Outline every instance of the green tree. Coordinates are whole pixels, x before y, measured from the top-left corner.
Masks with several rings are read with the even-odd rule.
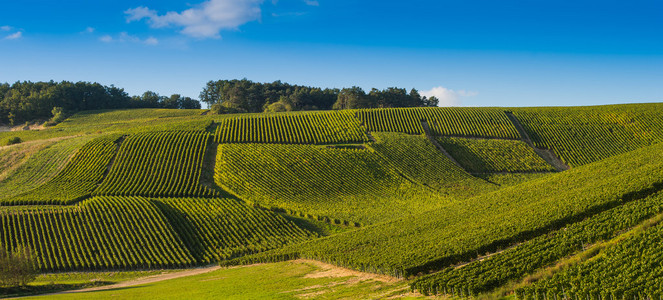
[[[7,287],[11,287],[24,286],[33,281],[37,275],[37,271],[35,267],[35,262],[34,255],[31,249],[25,246],[20,246],[11,251],[0,247],[0,286]]]

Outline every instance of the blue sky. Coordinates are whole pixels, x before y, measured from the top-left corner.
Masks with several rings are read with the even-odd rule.
[[[338,88],[356,85],[366,89],[396,86],[416,89],[441,98],[443,105],[486,106],[587,105],[635,102],[663,102],[663,2],[657,0],[601,1],[504,0],[500,1],[458,0],[448,1],[275,0],[105,1],[87,1],[3,0],[0,12],[0,82],[56,80],[93,81],[125,88],[131,95],[151,90],[166,96],[174,92],[195,98],[208,80],[244,78],[264,82],[279,80],[296,84]]]

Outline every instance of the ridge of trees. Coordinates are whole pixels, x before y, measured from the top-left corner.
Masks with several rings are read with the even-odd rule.
[[[408,92],[403,88],[392,87],[382,90],[374,88],[367,93],[361,88],[356,86],[340,89],[336,88],[332,89],[297,85],[276,81],[269,83],[259,83],[246,79],[225,80],[209,81],[203,89],[199,96],[200,101],[207,104],[214,112],[221,113],[248,112],[272,112],[285,111],[375,108],[408,107],[416,107],[437,106],[439,100],[433,96],[429,98],[425,96],[421,96],[417,90],[413,88]]]
[[[45,82],[18,81],[13,84],[0,83],[0,123],[15,125],[24,122],[52,118],[62,120],[68,114],[84,110],[132,108],[165,108],[200,109],[200,103],[196,100],[176,94],[166,97],[150,91],[145,92],[142,96],[130,96],[121,88],[83,81],[75,82],[64,81],[60,82],[51,81]]]

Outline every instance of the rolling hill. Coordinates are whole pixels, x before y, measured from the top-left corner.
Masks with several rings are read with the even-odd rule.
[[[660,263],[663,207],[663,103],[582,107],[492,108],[403,108],[258,114],[214,115],[202,110],[139,109],[80,112],[54,127],[37,131],[1,132],[0,141],[16,136],[25,142],[0,148],[0,246],[10,250],[21,244],[34,250],[37,268],[44,272],[118,270],[188,267],[216,263],[226,266],[283,261],[304,258],[371,273],[379,273],[407,280],[412,290],[425,294],[497,297],[510,294],[519,298],[554,297],[661,297],[663,288],[656,279],[663,271]]]

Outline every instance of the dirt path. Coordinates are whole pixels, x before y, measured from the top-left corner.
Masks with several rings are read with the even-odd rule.
[[[377,281],[388,283],[403,282],[405,280],[390,276],[371,273],[362,272],[341,267],[314,260],[304,259],[298,259],[293,261],[297,263],[305,263],[317,266],[320,270],[305,275],[304,278],[312,278],[335,277],[347,277],[351,276],[356,277],[355,281],[362,281],[370,279]]]
[[[40,295],[38,296],[46,296],[62,294],[87,292],[100,291],[134,286],[158,282],[167,280],[207,273],[218,270],[222,267],[214,265],[216,266],[212,266],[165,274],[155,275],[122,282],[114,284],[96,287],[74,290],[60,292]]]
[[[516,129],[520,134],[524,142],[534,149],[536,153],[548,163],[554,167],[555,167],[557,171],[563,171],[571,168],[566,164],[558,157],[554,153],[552,150],[546,149],[542,149],[535,147],[528,134],[524,129],[519,121],[515,115],[511,112],[505,112],[505,113],[510,121],[512,122]]]
[[[464,170],[464,168],[446,151],[435,139],[432,135],[428,124],[426,120],[421,120],[421,124],[424,130],[426,136],[432,144],[436,146],[436,148],[446,156],[455,164],[459,167]]]

